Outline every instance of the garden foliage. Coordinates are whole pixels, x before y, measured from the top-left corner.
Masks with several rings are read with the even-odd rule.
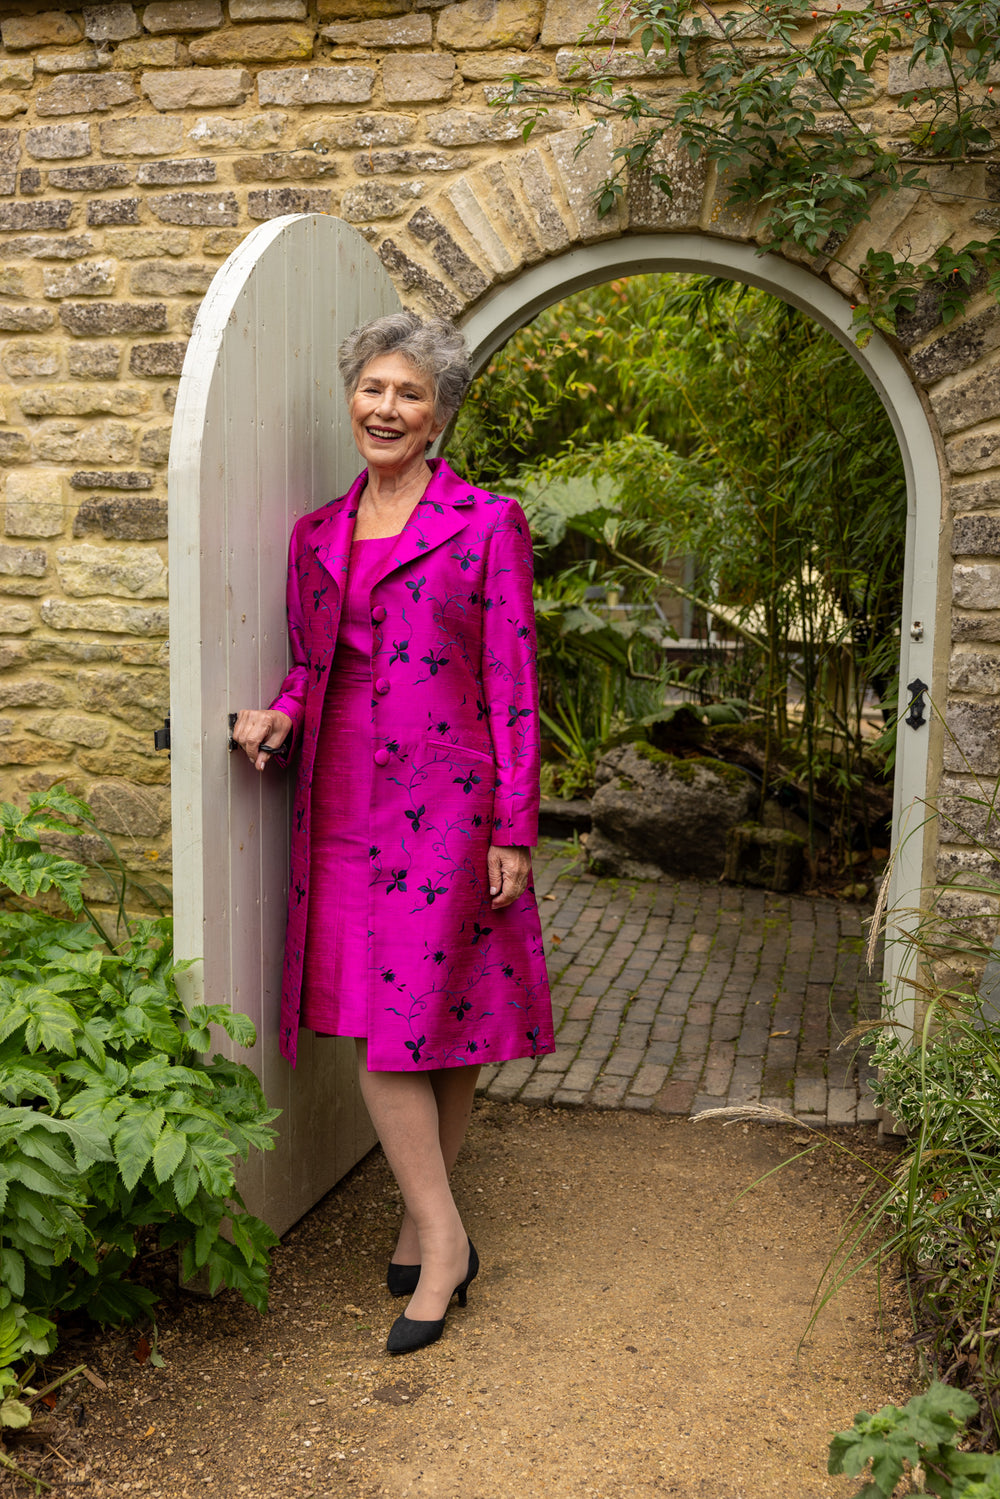
[[[1000,1457],[959,1448],[968,1420],[976,1414],[976,1400],[964,1392],[934,1381],[927,1391],[912,1398],[903,1408],[888,1404],[874,1414],[858,1413],[851,1429],[836,1434],[831,1442],[828,1466],[829,1474],[866,1475],[867,1479],[856,1499],[891,1499],[904,1476],[914,1479],[920,1487],[908,1486],[908,1492],[935,1495],[942,1499],[1000,1499]]]
[[[0,1397],[12,1402],[0,1419],[18,1425],[15,1365],[52,1351],[60,1315],[80,1310],[102,1322],[124,1322],[148,1310],[157,1297],[130,1274],[144,1234],[151,1230],[159,1247],[179,1254],[185,1278],[204,1270],[212,1289],[231,1286],[261,1311],[266,1307],[269,1249],[278,1241],[266,1225],[246,1212],[235,1185],[234,1160],[273,1145],[275,1119],[250,1068],[210,1053],[215,1024],[243,1047],[254,1044],[254,1025],[222,1004],[185,1007],[179,995],[168,919],[127,919],[120,899],[114,935],[87,904],[89,868],[58,851],[96,828],[85,804],[58,787],[31,797],[27,811],[0,803]]]

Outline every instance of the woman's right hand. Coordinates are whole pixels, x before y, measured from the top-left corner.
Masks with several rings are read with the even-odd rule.
[[[284,713],[271,709],[244,709],[238,713],[233,732],[233,741],[241,746],[258,771],[263,771],[272,757],[264,751],[278,749],[284,742],[292,728],[292,720]]]

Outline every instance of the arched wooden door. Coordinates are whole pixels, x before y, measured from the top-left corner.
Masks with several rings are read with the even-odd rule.
[[[335,364],[339,342],[358,323],[400,307],[395,288],[364,239],[344,222],[322,215],[291,215],[253,230],[217,273],[200,308],[181,374],[171,443],[169,477],[172,828],[177,956],[197,960],[187,976],[188,998],[227,1003],[254,1019],[259,1042],[241,1058],[254,1068],[272,1105],[281,1108],[279,1147],[241,1170],[240,1185],[250,1208],[281,1233],[311,1207],[375,1142],[357,1090],[352,1043],[304,1036],[295,1073],[278,1054],[278,1017],[287,878],[292,777],[274,766],[258,776],[244,755],[228,752],[228,713],[271,700],[287,668],[284,593],[288,536],[296,518],[346,490],[359,465]]]

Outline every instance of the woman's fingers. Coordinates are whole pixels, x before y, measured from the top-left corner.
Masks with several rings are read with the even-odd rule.
[[[491,845],[487,854],[487,871],[492,909],[498,910],[510,905],[522,895],[528,884],[531,872],[531,858],[529,849],[521,847],[499,847]]]
[[[277,710],[245,709],[239,711],[233,731],[233,740],[241,746],[258,771],[264,770],[271,756],[265,751],[277,749],[283,743],[292,727],[291,718]]]

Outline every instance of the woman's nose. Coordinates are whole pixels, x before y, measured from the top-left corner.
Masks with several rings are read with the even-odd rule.
[[[382,389],[379,401],[376,409],[379,414],[390,414],[395,412],[396,406],[396,394],[393,385],[387,385]]]

